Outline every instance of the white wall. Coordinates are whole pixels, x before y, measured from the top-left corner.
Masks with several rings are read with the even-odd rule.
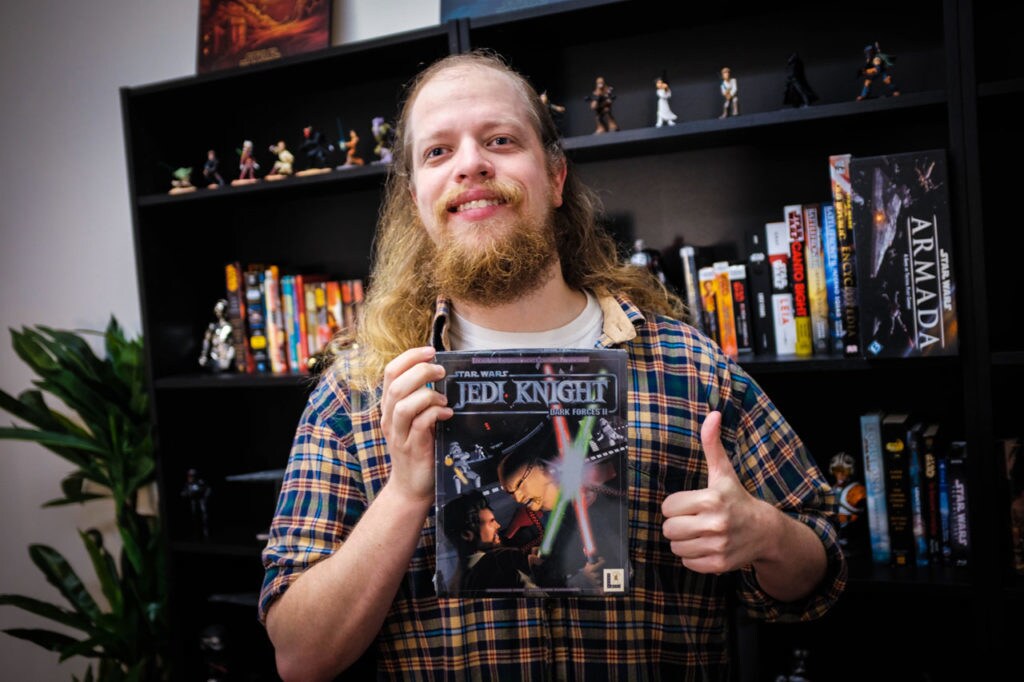
[[[194,74],[199,0],[101,0],[97,2],[36,1],[0,3],[0,21],[5,37],[0,43],[0,130],[6,166],[0,177],[0,388],[14,395],[31,386],[32,375],[12,351],[8,329],[40,324],[63,328],[103,329],[113,313],[132,336],[141,329],[118,88]],[[23,594],[65,605],[28,558],[27,546],[38,541],[53,546],[67,556],[84,577],[93,573],[75,529],[96,526],[111,533],[110,507],[101,503],[65,509],[40,509],[41,504],[59,495],[59,482],[72,468],[44,448],[0,440],[0,584],[0,593]],[[334,0],[333,43],[349,42],[438,24],[439,0]],[[67,680],[85,668],[82,658],[58,665],[56,654],[0,633],[0,680]],[[50,627],[50,623],[11,607],[0,607],[0,630],[17,627]],[[0,423],[11,424],[10,415],[0,411]]]

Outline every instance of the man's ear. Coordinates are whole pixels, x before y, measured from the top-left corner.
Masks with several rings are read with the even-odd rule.
[[[462,539],[467,542],[471,542],[475,541],[476,537],[475,533],[469,530],[463,530],[461,534]]]
[[[552,200],[554,209],[560,207],[563,203],[563,193],[565,181],[567,173],[567,163],[563,156],[556,163],[556,167],[552,175]]]

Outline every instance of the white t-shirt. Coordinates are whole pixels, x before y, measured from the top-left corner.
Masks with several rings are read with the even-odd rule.
[[[451,347],[455,350],[481,350],[523,348],[593,348],[603,332],[603,314],[596,297],[588,291],[586,305],[582,312],[573,320],[561,327],[541,332],[512,332],[492,330],[475,324],[461,317],[453,308],[448,330]]]

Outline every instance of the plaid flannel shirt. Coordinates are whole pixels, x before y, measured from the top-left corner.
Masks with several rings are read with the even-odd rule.
[[[633,573],[631,594],[606,598],[507,598],[437,599],[432,584],[435,561],[435,517],[432,511],[424,522],[416,550],[374,646],[378,678],[422,680],[562,679],[641,680],[723,680],[728,678],[728,624],[731,607],[738,604],[752,617],[772,621],[813,619],[824,615],[845,588],[847,566],[836,539],[834,494],[800,440],[757,384],[710,340],[682,322],[658,316],[645,317],[627,299],[602,298],[605,323],[599,347],[621,346],[627,350],[630,412],[629,550]],[[298,427],[263,562],[266,570],[258,618],[264,622],[268,606],[307,568],[337,551],[388,479],[389,458],[378,411],[370,397],[349,392],[336,375],[327,372],[310,398]],[[782,603],[760,590],[751,567],[720,576],[695,573],[684,567],[662,535],[661,501],[671,492],[706,487],[707,471],[700,438],[700,425],[711,409],[722,411],[722,440],[746,489],[813,529],[825,546],[828,563],[827,576],[813,593],[799,602]],[[440,300],[434,321],[434,344],[441,348],[446,340],[448,303]]]

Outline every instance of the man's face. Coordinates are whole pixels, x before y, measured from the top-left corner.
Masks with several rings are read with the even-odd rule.
[[[422,87],[409,113],[409,136],[412,159],[412,193],[419,216],[432,240],[441,248],[456,244],[471,250],[482,250],[516,230],[539,230],[548,225],[553,209],[560,206],[565,173],[564,166],[552,177],[548,170],[545,156],[525,103],[508,75],[480,66],[459,66],[440,73]]]
[[[510,476],[507,489],[513,489],[512,495],[516,501],[534,511],[551,511],[557,503],[559,492],[558,483],[547,468],[539,462],[530,467],[522,467]]]
[[[492,510],[488,508],[484,508],[479,513],[479,545],[483,547],[500,545],[500,537],[498,532],[501,527]]]

